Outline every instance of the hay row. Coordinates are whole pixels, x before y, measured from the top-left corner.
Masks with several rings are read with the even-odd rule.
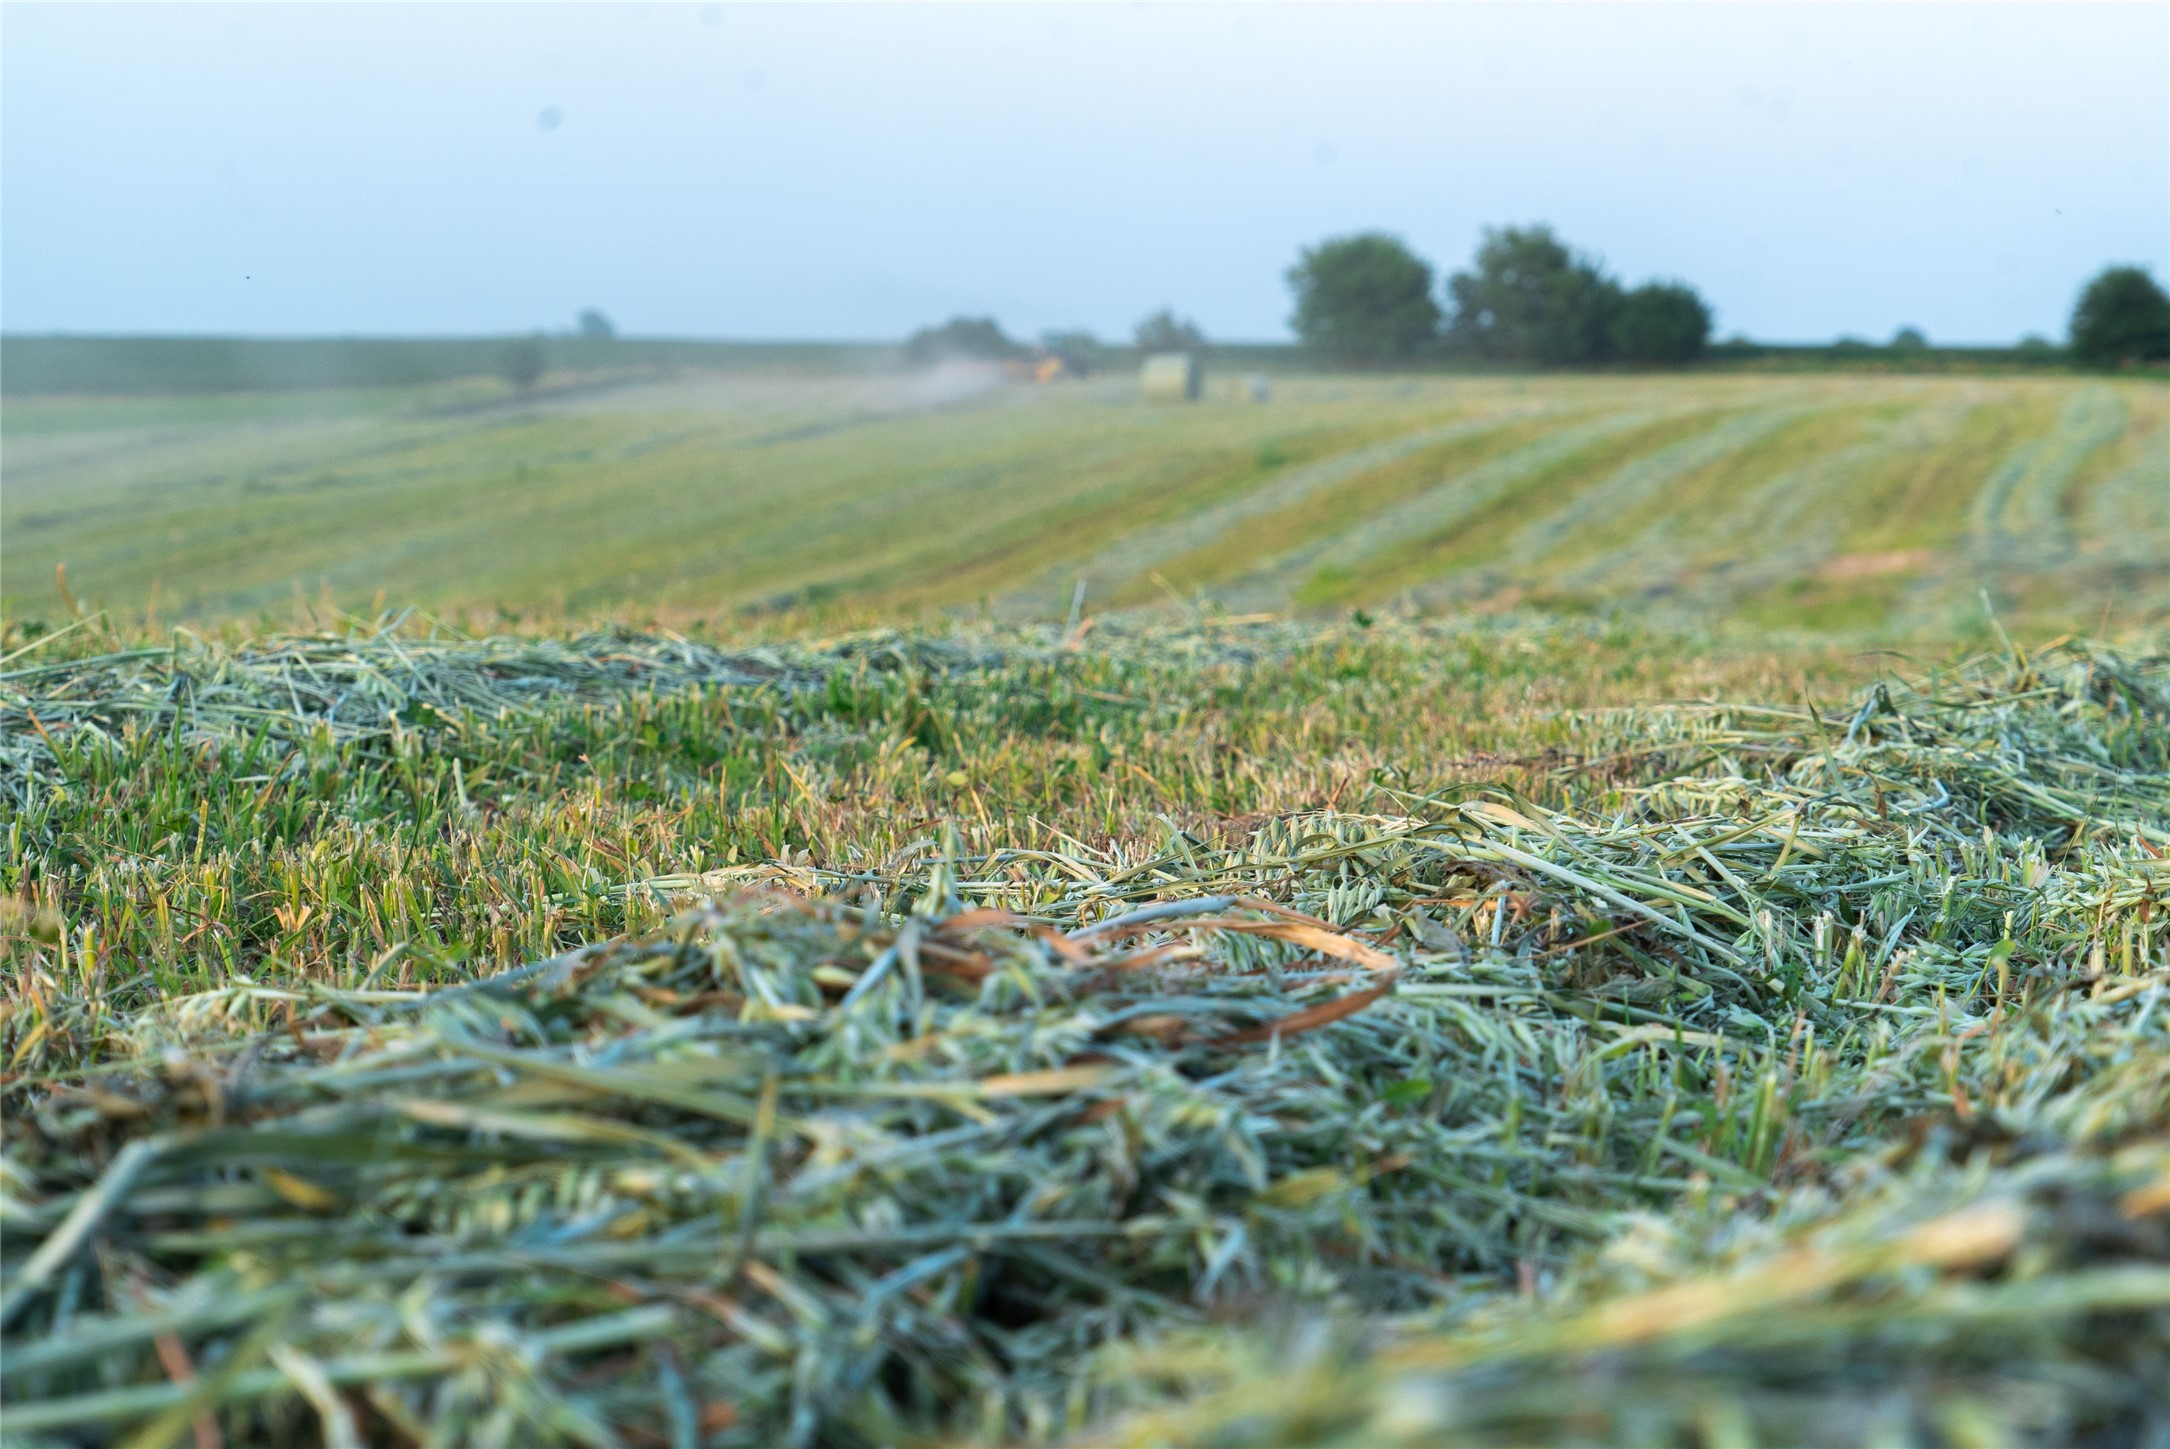
[[[1229,849],[1183,839],[1143,860],[1076,850],[945,851],[908,880],[812,873],[813,899],[670,876],[626,886],[686,904],[666,932],[584,948],[495,980],[430,992],[239,980],[146,1007],[104,1040],[101,1063],[9,1083],[4,1381],[11,1434],[167,1433],[207,1415],[239,1442],[405,1435],[417,1442],[891,1443],[923,1433],[1044,1440],[1087,1431],[1164,1442],[1304,1442],[1327,1394],[1353,1444],[1395,1423],[1419,1439],[1545,1436],[1610,1403],[1613,1429],[1804,1423],[1837,1442],[1866,1421],[1835,1406],[1860,1363],[1888,1362],[1877,1412],[1934,1424],[2013,1399],[2044,1438],[2142,1414],[2170,1303],[2153,1194],[2170,1102],[2164,908],[2170,901],[2170,704],[2164,663],[2071,646],[1910,688],[1887,683],[1844,712],[1707,707],[1619,716],[1620,750],[1671,768],[1603,813],[1554,811],[1494,792],[1419,795],[1384,779],[1370,810],[1277,818]],[[618,685],[545,646],[510,688],[502,659],[391,641],[286,654],[194,689],[193,727],[260,731],[264,682],[347,672],[293,711],[305,728],[408,728],[344,712],[364,683],[437,691],[427,730],[558,690]],[[52,668],[29,710],[93,724],[190,673],[145,657]],[[1270,1393],[1243,1366],[1259,1342],[1203,1327],[1264,1300],[1331,1325]],[[1981,1324],[2024,1325],[2029,1363],[1968,1350]],[[64,967],[33,957],[23,985],[65,1018]],[[1124,1348],[1171,1335],[1193,1346],[1141,1376]],[[1186,1408],[1105,1427],[1156,1390],[1182,1391]],[[1621,1393],[1551,1394],[1558,1373]],[[2103,1237],[2100,1204],[2137,1226]],[[1900,1129],[1935,1122],[1931,1152]]]

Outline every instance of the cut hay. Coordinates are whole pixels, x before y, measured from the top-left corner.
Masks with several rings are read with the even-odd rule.
[[[234,649],[211,646],[176,631],[172,644],[40,661],[33,642],[0,675],[0,796],[21,803],[28,779],[53,780],[57,752],[107,745],[125,733],[169,734],[180,741],[250,742],[284,748],[310,741],[392,744],[404,736],[476,729],[568,704],[707,687],[819,688],[846,666],[941,672],[983,660],[955,644],[881,631],[826,645],[726,650],[676,635],[609,630],[569,638],[467,638],[454,634],[413,634],[409,616],[399,613],[352,633],[281,637]]]
[[[1995,1442],[2150,1442],[2170,1339],[2170,661],[2069,645],[2036,659],[1998,656],[1915,688],[1889,681],[1841,712],[1708,705],[1611,718],[1612,758],[1653,778],[1560,810],[1496,790],[1425,790],[1385,777],[1362,808],[1279,817],[1228,844],[1181,837],[1144,862],[1076,849],[940,850],[908,876],[797,868],[813,897],[682,875],[627,886],[676,904],[668,926],[448,989],[240,980],[151,1002],[98,1029],[95,1063],[47,1065],[7,1083],[4,1394],[11,1441],[168,1442],[202,1419],[235,1443],[897,1444],[943,1438],[1160,1444],[1647,1442]],[[65,938],[16,959],[42,1031],[71,1031]],[[88,660],[21,709],[99,719],[98,676]],[[16,740],[22,779],[65,764]],[[21,1062],[30,1018],[18,1012],[4,1042]]]

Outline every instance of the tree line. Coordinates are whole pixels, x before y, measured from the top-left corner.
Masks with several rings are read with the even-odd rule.
[[[1445,359],[1515,368],[1684,367],[1703,357],[1710,345],[1713,312],[1692,286],[1678,280],[1651,280],[1629,287],[1540,224],[1487,229],[1469,267],[1440,281],[1433,266],[1396,237],[1376,230],[1328,239],[1304,249],[1286,275],[1295,303],[1290,323],[1303,347],[1322,361],[1373,367]],[[2096,368],[2170,360],[2170,296],[2141,267],[2119,266],[2105,269],[2084,288],[2070,320],[2067,359]],[[1104,350],[1089,332],[1049,332],[1035,349],[1009,339],[991,318],[959,318],[913,335],[905,352],[916,363],[952,356],[1004,361],[1029,355],[1059,357],[1070,371],[1085,373],[1102,363]],[[1164,308],[1139,322],[1133,344],[1143,352],[1197,350],[1207,342],[1197,325]],[[1927,338],[1910,326],[1897,333],[1889,349],[1896,354],[1926,353]],[[2030,338],[2022,360],[2054,363],[2057,349]]]
[[[1110,348],[1089,331],[1081,329],[1055,330],[1042,333],[1037,346],[1010,338],[992,317],[957,316],[938,326],[924,327],[907,338],[903,352],[907,362],[922,366],[948,361],[1008,362],[1048,357],[1059,359],[1070,374],[1084,376],[1108,364]],[[1195,323],[1164,307],[1142,319],[1134,329],[1132,346],[1141,353],[1200,351],[1209,346],[1206,336]]]
[[[1573,251],[1544,226],[1488,229],[1470,268],[1452,275],[1436,298],[1433,267],[1394,236],[1372,231],[1328,240],[1304,250],[1287,276],[1297,301],[1291,324],[1306,347],[1326,359],[1360,365],[1412,361],[1431,355],[1518,367],[1685,366],[1705,353],[1711,329],[1711,311],[1691,287],[1676,281],[1652,281],[1626,289],[1591,258]],[[2107,368],[2170,360],[2170,297],[2142,267],[2112,266],[2095,276],[2082,291],[2070,319],[2067,357],[2083,367]],[[1898,353],[1925,353],[1928,340],[1912,327],[1900,329],[1891,346]],[[2020,350],[2038,361],[2055,361],[2055,350],[2036,340]]]
[[[1294,329],[1306,349],[1331,362],[1366,366],[1450,356],[1505,365],[1574,367],[1603,365],[1676,366],[1694,361],[1706,348],[1713,318],[1700,296],[1683,282],[1655,281],[1626,289],[1593,260],[1569,250],[1546,226],[1489,230],[1471,269],[1448,278],[1444,306],[1434,297],[1434,269],[1398,239],[1377,231],[1331,239],[1305,250],[1287,277],[1295,297]],[[1105,351],[1088,332],[1048,332],[1036,349],[1008,337],[991,317],[961,317],[918,331],[906,342],[906,359],[919,364],[954,358],[995,361],[1054,354],[1077,372],[1092,371]],[[1142,353],[1199,350],[1208,340],[1196,324],[1164,307],[1139,322],[1132,343]]]
[[[1327,240],[1305,250],[1286,276],[1296,299],[1292,324],[1303,347],[1326,361],[1373,366],[1448,356],[1508,366],[1679,366],[1695,361],[1708,346],[1711,310],[1691,286],[1675,281],[1652,281],[1627,289],[1592,259],[1570,250],[1546,225],[1488,230],[1470,270],[1452,275],[1436,299],[1434,268],[1397,238],[1376,231]],[[953,357],[1002,362],[1033,354],[1059,356],[1077,372],[1091,371],[1103,349],[1087,332],[1049,332],[1036,349],[1007,337],[990,317],[959,317],[915,333],[906,343],[906,359],[920,364]],[[1164,307],[1138,323],[1132,342],[1142,352],[1197,350],[1208,344],[1197,325]]]
[[[1709,344],[1711,310],[1693,288],[1679,281],[1650,281],[1628,289],[1592,258],[1573,250],[1544,225],[1487,229],[1469,269],[1453,274],[1436,290],[1434,267],[1395,237],[1378,231],[1331,239],[1305,249],[1286,275],[1296,301],[1290,323],[1306,348],[1332,361],[1377,365],[1441,355],[1494,364],[1543,367],[1678,366],[1695,361]]]

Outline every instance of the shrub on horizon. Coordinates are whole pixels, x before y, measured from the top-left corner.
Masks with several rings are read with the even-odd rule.
[[[2070,350],[2074,359],[2086,366],[2111,367],[2136,362],[2170,359],[2170,297],[2145,269],[2133,266],[2115,266],[2105,269],[2086,286],[2077,302],[2070,324]]]
[[[937,327],[922,328],[904,344],[907,361],[920,365],[959,360],[1002,362],[1021,356],[1025,349],[1005,335],[993,318],[957,316]]]
[[[1436,338],[1442,313],[1432,295],[1433,268],[1397,238],[1379,231],[1329,239],[1305,249],[1287,275],[1296,303],[1290,322],[1304,346],[1325,357],[1344,362],[1375,364],[1407,359],[1423,352]]]
[[[1611,350],[1619,360],[1633,364],[1656,366],[1682,366],[1700,359],[1708,344],[1712,320],[1709,308],[1692,288],[1682,283],[1650,282],[1624,293],[1612,318],[1610,333]]]
[[[1591,365],[1608,360],[1612,352],[1612,328],[1621,292],[1594,260],[1574,254],[1546,225],[1487,229],[1471,270],[1454,274],[1447,285],[1454,312],[1446,335],[1452,349],[1474,358],[1498,362],[1555,366]]]
[[[1208,345],[1205,335],[1195,322],[1177,315],[1171,308],[1163,307],[1140,321],[1134,331],[1134,344],[1142,354],[1183,351],[1201,351]]]

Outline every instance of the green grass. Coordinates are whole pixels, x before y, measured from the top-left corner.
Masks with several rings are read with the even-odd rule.
[[[1002,618],[1061,617],[1080,578],[1099,607],[1198,595],[1235,609],[1486,605],[1549,597],[1682,619],[1773,618],[1804,583],[1861,568],[1857,555],[1910,581],[1880,608],[1855,610],[1865,631],[1936,636],[1986,589],[2004,610],[2039,626],[2144,627],[2170,610],[2161,540],[2164,386],[2157,381],[2015,376],[1284,377],[1270,405],[1248,403],[1226,378],[1195,408],[1143,405],[1125,377],[1046,387],[872,374],[735,372],[597,383],[521,401],[481,382],[403,391],[117,399],[6,398],[0,559],[14,610],[52,614],[56,564],[90,603],[175,620],[290,611],[295,596],[352,610],[383,597],[483,619],[494,609],[578,619],[629,606],[672,619],[810,606],[892,618],[993,611]],[[1992,536],[2052,541],[2047,550],[1983,543]]]

